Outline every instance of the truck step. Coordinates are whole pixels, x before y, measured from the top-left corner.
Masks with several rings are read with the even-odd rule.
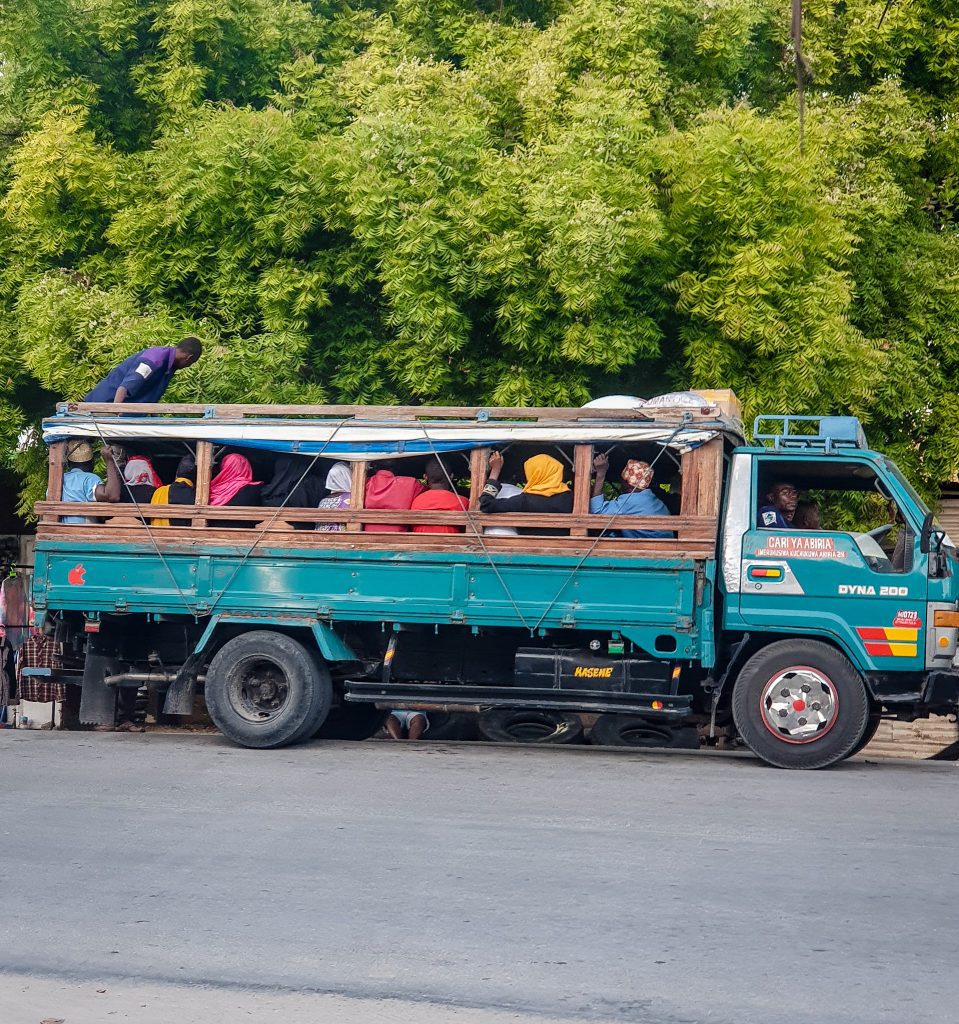
[[[456,706],[507,707],[529,707],[599,713],[612,712],[645,715],[667,719],[681,719],[689,713],[692,699],[689,695],[666,696],[657,694],[617,693],[598,691],[581,691],[547,690],[505,686],[449,685],[440,683],[376,682],[347,680],[344,684],[346,701],[390,705],[409,704],[430,704]]]

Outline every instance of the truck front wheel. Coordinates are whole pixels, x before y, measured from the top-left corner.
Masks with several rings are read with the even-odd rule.
[[[215,725],[229,739],[241,746],[261,749],[285,746],[313,735],[326,717],[332,700],[332,685],[328,670],[307,648],[287,635],[265,630],[246,632],[230,640],[215,655],[207,671],[205,693],[208,712]]]
[[[870,706],[862,678],[848,659],[834,648],[822,642],[785,640],[776,642],[760,650],[747,661],[736,680],[732,698],[732,710],[736,726],[745,743],[759,758],[776,767],[806,769],[828,767],[846,758],[856,749],[864,734],[869,718]]]

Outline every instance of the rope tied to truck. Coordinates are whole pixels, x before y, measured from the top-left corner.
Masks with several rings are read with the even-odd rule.
[[[466,518],[490,566],[520,621],[531,637],[535,636],[536,630],[540,628],[555,605],[595,549],[607,530],[619,513],[615,511],[597,524],[598,532],[592,543],[574,567],[536,622],[532,626],[523,614],[507,582],[500,571],[492,554],[484,539],[483,529],[477,525],[475,510],[466,509]],[[672,443],[689,424],[692,418],[688,412],[683,412],[678,427],[661,443],[662,447],[650,464],[650,468],[654,470],[656,464]],[[428,427],[423,425],[423,436],[429,444],[433,457],[437,460],[452,491],[456,493],[455,484],[429,433]]]
[[[342,418],[336,425],[332,433],[312,459],[296,483],[270,518],[262,527],[250,546],[235,567],[233,572],[219,592],[202,614],[211,615],[265,535],[272,527],[292,496],[331,444],[347,420]],[[196,621],[201,617],[199,601],[192,605],[181,587],[172,568],[165,557],[157,541],[153,524],[141,511],[143,507],[131,491],[129,493],[138,518],[146,531],[155,552],[166,570],[188,613]],[[92,414],[87,414],[97,433],[103,446],[109,446],[98,423]]]

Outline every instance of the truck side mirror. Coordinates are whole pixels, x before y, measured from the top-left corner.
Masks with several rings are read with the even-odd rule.
[[[931,549],[931,541],[934,528],[934,517],[932,512],[928,512],[924,518],[920,534],[920,551],[927,555]]]

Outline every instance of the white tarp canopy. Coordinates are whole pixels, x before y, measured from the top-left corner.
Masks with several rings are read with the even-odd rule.
[[[444,452],[515,443],[615,444],[644,442],[666,444],[678,452],[688,451],[723,433],[733,433],[728,422],[719,420],[683,424],[678,421],[654,423],[629,421],[514,422],[492,421],[470,423],[442,421],[364,422],[297,419],[227,419],[123,416],[107,417],[73,413],[44,420],[43,437],[46,443],[75,438],[127,444],[138,441],[209,441],[217,444],[309,455],[324,455],[353,461]]]

